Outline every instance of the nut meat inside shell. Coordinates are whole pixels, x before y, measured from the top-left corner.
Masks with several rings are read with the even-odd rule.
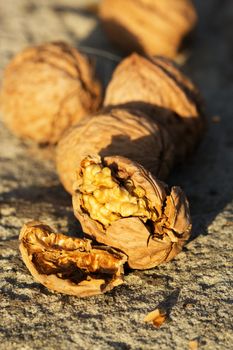
[[[90,240],[70,237],[58,233],[54,233],[50,227],[40,222],[30,222],[24,225],[20,233],[20,249],[23,260],[35,280],[41,283],[48,288],[58,292],[83,297],[104,293],[123,283],[122,275],[123,271],[123,265],[126,261],[126,257],[113,249],[106,247],[94,247]]]
[[[131,268],[140,269],[151,268],[163,262],[167,262],[177,255],[190,235],[191,223],[187,199],[179,187],[172,187],[170,192],[165,184],[157,180],[139,164],[123,157],[116,156],[105,157],[102,162],[99,156],[85,158],[82,162],[77,181],[74,185],[75,191],[73,198],[74,213],[80,222],[84,231],[100,242],[118,249],[125,253],[128,257],[128,263]]]

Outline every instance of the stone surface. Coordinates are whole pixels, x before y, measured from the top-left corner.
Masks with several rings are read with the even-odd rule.
[[[190,200],[194,226],[192,239],[174,261],[151,270],[128,272],[125,279],[126,283],[105,295],[84,299],[53,293],[34,281],[21,260],[17,247],[17,237],[23,223],[31,219],[40,219],[65,233],[74,234],[81,231],[73,216],[70,198],[59,183],[51,158],[52,151],[38,148],[30,143],[25,143],[17,139],[0,124],[0,272],[1,276],[0,313],[0,349],[122,349],[189,349],[190,340],[197,340],[200,349],[231,349],[233,344],[232,321],[232,261],[230,255],[232,248],[233,208],[232,194],[233,164],[233,125],[232,121],[233,99],[233,70],[232,65],[233,43],[233,2],[225,0],[196,0],[200,18],[198,30],[188,50],[188,59],[183,68],[199,85],[206,100],[209,114],[209,129],[203,142],[195,155],[184,165],[174,170],[169,180],[170,184],[178,184],[184,188]],[[81,44],[95,61],[100,75],[106,83],[117,60],[116,53],[108,43],[94,15],[87,11],[85,5],[94,1],[62,0],[9,0],[0,2],[0,39],[1,71],[12,55],[28,45],[45,41],[63,39],[75,45]],[[169,320],[159,329],[143,322],[144,315],[158,307],[163,308],[169,315]],[[95,52],[100,49],[109,50],[107,58],[100,52]]]

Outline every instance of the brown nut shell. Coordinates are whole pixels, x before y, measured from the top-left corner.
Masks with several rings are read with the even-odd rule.
[[[172,187],[170,191],[164,183],[158,180],[149,172],[139,164],[123,157],[115,156],[110,157],[105,157],[102,162],[99,157],[89,157],[82,162],[77,182],[74,186],[76,189],[73,195],[73,204],[74,214],[80,222],[85,233],[90,235],[100,242],[118,249],[125,253],[128,257],[128,263],[131,268],[138,269],[144,269],[151,268],[161,263],[169,261],[173,258],[181,251],[182,247],[189,237],[191,230],[191,221],[188,202],[182,190],[178,187]],[[150,211],[154,213],[155,219],[146,220],[139,216],[120,217],[107,225],[103,225],[100,221],[94,220],[85,206],[83,184],[83,173],[85,169],[86,160],[95,164],[100,164],[111,169],[112,174],[122,186],[129,181],[133,184],[134,188],[140,187],[145,193],[143,199],[148,205]],[[102,186],[99,191],[103,190]]]
[[[93,69],[86,57],[79,53],[76,49],[65,43],[61,42],[56,42],[28,48],[16,55],[9,63],[4,72],[2,85],[0,93],[0,107],[3,117],[5,123],[13,133],[23,138],[31,139],[39,143],[56,143],[67,128],[72,125],[91,112],[96,111],[100,104],[101,100],[101,90],[100,83],[94,79]]]
[[[125,105],[140,109],[150,115],[154,121],[163,125],[174,140],[177,160],[181,160],[183,158],[194,149],[201,137],[205,128],[205,121],[201,97],[196,87],[178,68],[171,60],[163,57],[143,57],[137,54],[133,54],[121,62],[116,69],[106,91],[106,96],[104,102],[105,106]],[[167,113],[157,113],[157,108],[160,108]]]
[[[58,292],[81,297],[85,297],[104,293],[123,283],[122,275],[123,273],[123,265],[126,261],[126,257],[113,249],[106,247],[93,247],[91,240],[69,237],[58,233],[54,233],[50,227],[40,222],[34,221],[24,225],[20,233],[20,251],[24,262],[35,280],[50,289]]]
[[[80,165],[82,159],[90,154],[98,154],[102,156],[111,155],[122,155],[139,162],[161,179],[167,176],[173,164],[173,156],[174,154],[173,143],[165,129],[161,126],[157,125],[144,113],[135,109],[129,109],[113,108],[104,110],[99,114],[83,120],[65,133],[65,134],[58,144],[56,154],[56,158],[57,170],[61,181],[68,192],[72,193],[72,187],[76,177],[76,172]]]
[[[105,30],[110,39],[122,49],[128,52],[135,52],[144,53],[152,55],[165,55],[173,58],[176,54],[184,37],[194,28],[197,20],[197,15],[194,6],[190,0],[102,0],[100,3],[99,14]]]

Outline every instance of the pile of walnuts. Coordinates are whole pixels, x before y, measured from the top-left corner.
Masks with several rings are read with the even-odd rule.
[[[62,184],[72,196],[74,214],[80,222],[85,233],[103,245],[95,244],[91,240],[74,238],[53,231],[49,226],[37,221],[25,224],[20,233],[20,249],[24,262],[36,280],[52,290],[82,297],[104,293],[123,282],[124,263],[133,269],[148,269],[170,260],[178,254],[189,237],[192,228],[188,202],[182,190],[176,186],[170,188],[163,182],[174,164],[183,160],[196,148],[205,128],[205,121],[201,98],[197,89],[168,57],[132,54],[119,63],[106,90],[103,102],[101,83],[95,78],[93,67],[86,58],[68,44],[57,42],[26,49],[12,60],[5,70],[0,95],[0,106],[6,125],[19,136],[32,139],[39,143],[56,144],[56,168]],[[170,2],[175,6],[175,16],[166,9],[168,2],[143,0],[131,1],[103,0],[100,7],[100,15],[109,34],[113,39],[120,38],[114,31],[120,28],[123,33],[127,32],[127,40],[134,36],[128,48],[149,54],[159,53],[174,56],[182,37],[194,26],[196,18],[195,12],[189,1]],[[153,12],[153,22],[150,16],[144,27],[138,24],[148,12]],[[152,41],[157,32],[161,35],[160,41]],[[125,9],[120,17],[118,10],[124,5]],[[127,16],[127,12],[133,13],[131,22]],[[168,29],[177,24],[176,31]]]

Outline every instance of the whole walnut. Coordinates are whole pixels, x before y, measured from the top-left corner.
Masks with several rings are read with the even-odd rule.
[[[56,143],[67,128],[77,122],[86,115],[97,110],[100,104],[101,98],[101,90],[100,83],[94,79],[93,73],[93,69],[86,57],[79,53],[76,49],[65,43],[61,42],[55,42],[34,47],[28,48],[15,56],[5,69],[0,94],[0,107],[5,123],[9,128],[13,132],[20,137],[32,139],[39,143]]]
[[[42,283],[45,287],[58,292],[83,297],[104,293],[123,283],[123,266],[126,261],[125,255],[109,247],[98,246],[94,246],[90,240],[71,237],[58,233],[54,233],[50,227],[38,221],[33,221],[25,224],[21,230],[19,238],[20,242],[19,246],[23,261],[36,281]]]
[[[76,178],[76,172],[83,158],[90,154],[98,154],[102,156],[111,155],[118,155],[125,156],[140,163],[161,179],[167,176],[173,164],[174,154],[173,142],[166,130],[161,126],[153,122],[153,120],[144,113],[135,109],[125,109],[116,107],[104,110],[97,115],[85,118],[66,132],[59,142],[56,149],[56,160],[57,170],[61,181],[68,192],[73,193],[73,184]],[[159,109],[157,113],[162,113]]]
[[[178,186],[170,189],[139,164],[123,157],[115,156],[106,157],[102,159],[98,156],[89,156],[84,159],[76,176],[77,180],[74,184],[73,205],[74,213],[80,222],[85,233],[94,237],[97,241],[118,249],[127,255],[129,267],[136,269],[144,269],[151,268],[163,262],[169,261],[180,252],[191,231],[191,222],[188,203],[184,194]]]
[[[121,105],[140,109],[152,117],[156,123],[162,123],[173,139],[175,144],[176,159],[181,160],[194,149],[201,137],[205,128],[205,114],[203,110],[203,103],[198,90],[195,86],[178,68],[172,61],[164,57],[143,57],[137,54],[132,54],[121,62],[117,67],[107,88],[104,104],[106,106],[117,106]],[[158,113],[158,107],[167,112],[165,113]]]
[[[111,41],[127,52],[135,52],[144,53],[152,55],[164,55],[173,58],[179,49],[184,38],[195,26],[197,19],[197,15],[194,6],[190,0],[103,0],[100,2],[99,15],[104,28]]]

